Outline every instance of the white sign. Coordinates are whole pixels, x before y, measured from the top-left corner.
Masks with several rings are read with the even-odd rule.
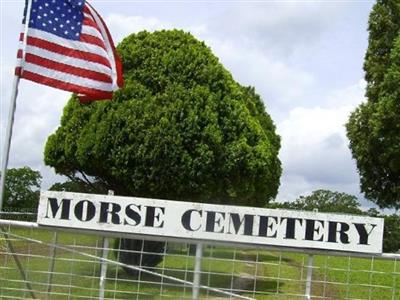
[[[38,221],[40,225],[113,232],[180,238],[191,240],[222,241],[234,243],[320,249],[370,253],[382,253],[383,225],[383,219],[370,217],[336,214],[231,206],[161,200],[131,197],[127,197],[46,191],[41,193],[38,217]]]

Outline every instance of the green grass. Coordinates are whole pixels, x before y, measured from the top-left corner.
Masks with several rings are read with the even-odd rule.
[[[205,247],[202,263],[202,284],[211,287],[227,289],[256,290],[256,299],[303,299],[299,295],[304,294],[306,273],[307,255],[294,253],[274,252],[251,249],[237,249],[218,247]],[[314,296],[336,299],[400,299],[400,264],[390,261],[316,255],[314,261],[312,292]],[[98,299],[100,265],[95,259],[57,249],[51,299]],[[191,297],[191,287],[152,275],[143,273],[135,277],[127,276],[122,269],[113,265],[108,265],[106,289],[106,297],[114,299],[179,299]],[[46,299],[50,249],[43,245],[16,240],[13,244],[35,292],[40,299]],[[0,240],[0,269],[0,300],[15,297],[26,299],[30,298],[15,262],[10,255],[4,255],[4,240]],[[177,245],[171,245],[165,258],[158,266],[157,272],[191,282],[193,278],[194,256],[188,255],[188,249]],[[78,250],[93,255],[100,256],[100,251],[95,247],[101,240],[94,236],[61,233],[59,237],[59,244],[72,246],[76,244],[86,247]],[[46,230],[13,229],[12,233],[51,243],[54,235]],[[202,290],[200,298],[219,299],[218,294]],[[115,259],[114,253],[110,252],[109,259]],[[243,294],[252,297],[253,292]]]
[[[341,257],[314,255],[313,281],[312,292],[314,296],[328,296],[334,299],[374,299],[385,300],[400,299],[400,264],[390,260]],[[307,265],[307,255],[291,253],[286,253],[283,255],[293,261],[292,263]],[[306,276],[306,269],[303,276]]]

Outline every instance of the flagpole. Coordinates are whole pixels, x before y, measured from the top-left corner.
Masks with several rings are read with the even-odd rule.
[[[8,163],[9,157],[9,153],[11,142],[12,132],[13,128],[14,118],[16,107],[16,100],[18,93],[18,86],[20,78],[19,76],[15,75],[13,81],[12,92],[9,110],[5,137],[4,144],[3,156],[1,168],[0,189],[0,212],[2,211],[4,195],[5,191],[5,180]]]
[[[0,173],[0,212],[2,211],[4,199],[5,189],[5,182],[10,150],[12,134],[16,108],[16,101],[18,94],[18,88],[20,80],[20,75],[23,71],[23,64],[25,60],[25,51],[27,40],[27,35],[29,26],[30,16],[31,10],[32,0],[27,0],[26,5],[26,11],[24,29],[23,45],[22,49],[23,51],[23,55],[21,59],[21,73],[19,74],[15,73],[13,81],[11,97],[6,130],[4,144],[3,155]]]

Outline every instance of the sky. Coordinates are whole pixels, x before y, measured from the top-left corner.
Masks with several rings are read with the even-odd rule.
[[[350,152],[344,126],[351,112],[364,100],[365,87],[363,61],[368,42],[368,16],[375,1],[217,1],[176,1],[93,0],[89,1],[102,16],[109,28],[116,44],[129,34],[145,30],[149,31],[177,28],[191,33],[198,39],[205,42],[240,84],[253,86],[261,96],[281,138],[280,157],[283,169],[277,201],[292,201],[317,189],[328,189],[358,196],[363,207],[373,206],[360,194],[358,173]],[[58,127],[63,108],[69,97],[68,93],[21,79],[19,88],[9,163],[9,167],[29,166],[40,171],[43,177],[42,189],[47,189],[53,182],[65,180],[43,164],[43,152],[46,139]],[[1,121],[0,142],[3,150],[5,129],[10,101],[17,47],[24,0],[0,0],[0,95],[1,99],[0,112]]]

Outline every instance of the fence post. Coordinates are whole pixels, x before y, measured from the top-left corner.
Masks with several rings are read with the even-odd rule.
[[[307,270],[306,288],[305,293],[305,300],[310,300],[311,298],[311,290],[312,282],[313,264],[313,255],[311,254],[308,255]]]
[[[105,289],[107,270],[107,262],[109,250],[109,240],[107,237],[103,237],[102,244],[102,258],[100,268],[101,266],[100,272],[99,293],[99,299],[102,300],[104,299]],[[109,190],[108,193],[109,196],[113,196],[115,191]]]
[[[51,291],[52,285],[52,281],[54,270],[55,263],[56,249],[57,249],[56,246],[58,239],[58,233],[56,232],[54,232],[52,244],[50,251],[50,255],[51,259],[49,266],[48,273],[47,292],[46,291],[47,297],[46,295],[47,299],[49,299]]]
[[[203,244],[201,243],[197,243],[196,246],[196,253],[194,270],[193,285],[192,296],[192,300],[198,300],[199,298],[200,291],[201,275],[201,267],[203,252]]]

